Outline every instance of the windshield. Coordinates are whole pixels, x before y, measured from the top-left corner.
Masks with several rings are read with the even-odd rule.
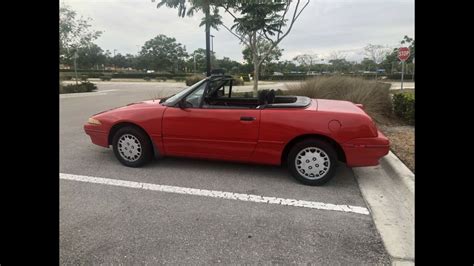
[[[171,96],[164,101],[165,105],[167,103],[171,103],[173,102],[182,96],[193,90],[197,87],[201,85],[205,80],[204,78],[203,80],[202,80],[187,88],[183,90],[178,93]]]

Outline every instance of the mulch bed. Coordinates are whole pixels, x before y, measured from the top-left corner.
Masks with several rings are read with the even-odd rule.
[[[391,151],[415,174],[415,147],[414,126],[400,125],[378,125],[379,130],[390,140],[390,145]]]

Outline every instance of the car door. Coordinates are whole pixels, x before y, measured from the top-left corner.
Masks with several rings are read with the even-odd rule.
[[[249,158],[255,149],[258,139],[260,119],[260,110],[254,109],[247,109],[227,107],[224,106],[210,109],[201,107],[200,100],[201,102],[204,88],[196,90],[186,98],[188,106],[187,108],[169,107],[165,110],[162,123],[162,128],[164,148],[167,155],[186,156],[223,159],[232,160],[245,160]]]

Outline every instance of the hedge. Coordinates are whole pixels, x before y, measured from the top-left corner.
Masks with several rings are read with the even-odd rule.
[[[97,90],[97,89],[96,85],[90,82],[80,82],[82,83],[75,85],[77,84],[61,85],[60,86],[60,94],[67,93],[72,93],[91,92]]]
[[[175,76],[171,79],[173,79],[178,82],[183,81],[187,80],[186,79],[186,77],[184,76]]]
[[[192,75],[194,76],[190,76],[186,78],[185,82],[186,86],[190,86],[205,78],[205,76],[201,75]]]
[[[415,97],[414,93],[408,92],[404,92],[406,93],[397,93],[393,95],[393,100],[394,112],[397,116],[405,121],[411,125],[414,125],[415,121]]]
[[[96,70],[92,69],[78,69],[76,70],[78,73],[81,72],[98,73],[107,72],[114,72],[114,70],[100,70],[94,69]],[[73,69],[60,69],[60,72],[73,72],[74,74],[75,70]]]
[[[398,74],[391,74],[387,75],[387,79],[396,80],[401,80],[401,73],[396,73]],[[404,81],[411,81],[412,79],[412,74],[404,74]]]
[[[188,74],[183,73],[179,74],[168,74],[148,73],[139,72],[135,73],[116,73],[112,74],[112,78],[118,78],[139,79],[143,79],[146,77],[148,77],[152,79],[163,79],[161,78],[170,79],[181,78],[184,80],[187,76],[191,76]]]
[[[107,76],[103,75],[105,76],[99,76],[100,80],[105,81],[109,81],[113,78],[111,76]]]
[[[193,75],[189,73],[174,73],[176,74],[168,73],[156,73],[134,72],[115,72],[112,70],[89,70],[77,69],[78,76],[86,75],[90,78],[99,78],[107,75],[113,78],[118,78],[139,79],[143,79],[146,77],[153,79],[157,79],[162,80],[178,78],[183,80],[187,77]],[[61,76],[74,76],[74,70],[68,69],[66,70],[60,70]]]

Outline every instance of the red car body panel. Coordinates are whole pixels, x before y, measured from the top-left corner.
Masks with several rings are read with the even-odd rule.
[[[169,156],[178,156],[225,160],[277,165],[282,163],[282,155],[286,147],[291,141],[303,136],[318,135],[330,139],[338,145],[344,154],[347,165],[351,167],[377,165],[379,159],[389,152],[389,141],[382,133],[378,131],[372,119],[363,111],[362,106],[345,101],[312,99],[310,105],[304,108],[232,109],[216,109],[167,107],[156,101],[146,101],[111,110],[97,114],[91,117],[100,121],[101,125],[85,123],[84,127],[85,131],[90,137],[93,143],[107,148],[111,143],[109,136],[113,127],[122,123],[130,123],[141,127],[150,137],[156,149],[160,155]],[[254,121],[241,121],[241,116],[254,117]]]

